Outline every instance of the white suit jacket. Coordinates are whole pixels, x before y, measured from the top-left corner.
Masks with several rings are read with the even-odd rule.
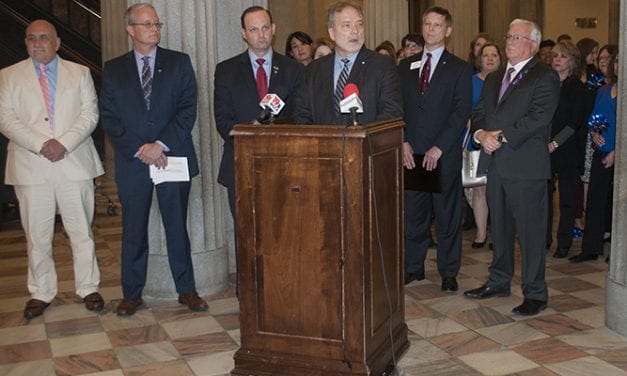
[[[32,59],[29,58],[0,71],[0,131],[9,139],[6,168],[5,183],[11,185],[32,185],[45,183],[43,172],[54,168],[54,173],[63,173],[68,180],[74,181],[91,179],[102,174],[104,170],[90,135],[96,127],[98,119],[97,99],[92,78],[87,67],[59,58],[55,99],[54,126],[54,136],[67,150],[66,156],[60,161],[52,162],[40,154],[41,147],[49,138],[48,115]]]

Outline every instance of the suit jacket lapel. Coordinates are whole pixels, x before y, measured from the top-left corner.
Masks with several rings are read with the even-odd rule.
[[[252,72],[253,72],[253,68],[248,54],[248,50],[245,50],[240,56],[240,68],[241,78],[235,77],[233,79],[241,79],[244,86],[244,93],[251,93],[255,98],[259,95],[256,95],[257,92],[256,79]],[[272,84],[272,78],[270,78],[270,82],[269,91]]]
[[[518,73],[516,76],[511,79],[511,82],[500,101],[499,102],[497,96],[498,105],[506,101],[512,91],[516,89],[519,85],[524,83],[524,79],[528,74],[531,69],[536,65],[537,61],[535,58],[532,58]],[[503,76],[505,75],[505,71],[503,68],[503,74],[500,74],[501,79],[499,82],[499,87],[497,90],[497,94],[500,90],[500,86],[502,82]]]
[[[136,107],[140,106],[145,109],[145,105],[143,97],[143,93],[141,85],[141,80],[134,52],[132,49],[126,56],[127,61],[126,66],[126,70],[123,74],[126,76],[126,80],[133,83],[134,100],[136,101]],[[156,67],[156,61],[155,64]]]
[[[362,47],[355,60],[351,69],[348,79],[347,83],[355,83],[359,81],[359,79],[363,73],[368,62],[368,57],[365,51],[365,47]]]
[[[442,78],[439,77],[446,74],[446,73],[449,55],[449,54],[446,49],[445,49],[442,54],[429,81],[430,84],[435,81],[436,82]],[[426,93],[430,92],[429,91],[428,86],[427,88],[427,92]]]
[[[152,86],[151,97],[151,103],[156,103],[155,101],[156,97],[162,93],[163,82],[162,75],[165,67],[167,70],[167,63],[164,59],[161,47],[157,47],[157,52],[155,58]],[[140,85],[140,89],[143,97],[143,92],[141,89],[141,83]],[[151,105],[151,110],[155,107]]]

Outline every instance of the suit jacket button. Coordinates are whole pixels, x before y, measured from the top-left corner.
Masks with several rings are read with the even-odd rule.
[[[44,118],[45,121],[49,121],[49,118],[47,117]]]

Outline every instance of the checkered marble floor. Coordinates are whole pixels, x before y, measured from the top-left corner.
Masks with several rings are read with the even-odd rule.
[[[107,196],[116,202],[115,189],[111,182],[105,180],[96,193],[97,207],[94,230],[101,273],[101,291],[107,303],[101,313],[88,312],[74,292],[72,262],[68,238],[59,224],[54,238],[55,254],[60,292],[43,316],[27,321],[21,316],[24,305],[29,298],[26,287],[26,255],[24,235],[18,223],[6,225],[0,233],[0,375],[42,376],[47,375],[226,375],[233,367],[233,355],[239,344],[238,302],[232,288],[220,294],[206,297],[210,306],[209,312],[193,313],[175,301],[149,301],[146,307],[127,319],[115,316],[115,308],[122,296],[119,279],[119,261],[121,242],[121,217],[107,215]],[[605,279],[608,266],[602,261],[575,265],[548,257],[546,274],[550,290],[549,307],[538,316],[526,318],[512,316],[510,310],[523,300],[518,278],[514,281],[511,297],[476,301],[463,298],[461,291],[479,286],[486,280],[491,254],[487,247],[482,250],[471,250],[474,231],[464,232],[463,264],[459,277],[460,293],[450,294],[440,291],[440,278],[435,267],[435,251],[429,251],[426,280],[410,284],[406,289],[406,321],[410,331],[411,347],[398,363],[400,375],[569,375],[627,375],[627,338],[619,336],[604,326]],[[570,252],[577,254],[581,248],[578,239]]]

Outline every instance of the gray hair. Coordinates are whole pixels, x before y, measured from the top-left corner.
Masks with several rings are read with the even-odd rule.
[[[523,24],[529,27],[530,31],[530,39],[535,42],[536,42],[536,46],[534,47],[533,54],[537,53],[539,49],[539,45],[542,39],[542,34],[539,26],[535,23],[531,21],[523,19],[515,19],[510,23],[510,27],[516,24]]]
[[[352,8],[356,10],[359,15],[362,19],[364,18],[363,9],[360,4],[352,0],[346,0],[342,1],[339,1],[333,4],[328,8],[327,13],[327,24],[328,28],[333,28],[335,25],[335,14],[342,12],[346,8]]]
[[[152,8],[155,12],[156,14],[156,11],[153,5],[149,3],[136,3],[138,4],[131,5],[126,11],[124,15],[124,20],[126,25],[130,25],[134,21],[132,18],[132,14],[137,10],[144,8]]]

